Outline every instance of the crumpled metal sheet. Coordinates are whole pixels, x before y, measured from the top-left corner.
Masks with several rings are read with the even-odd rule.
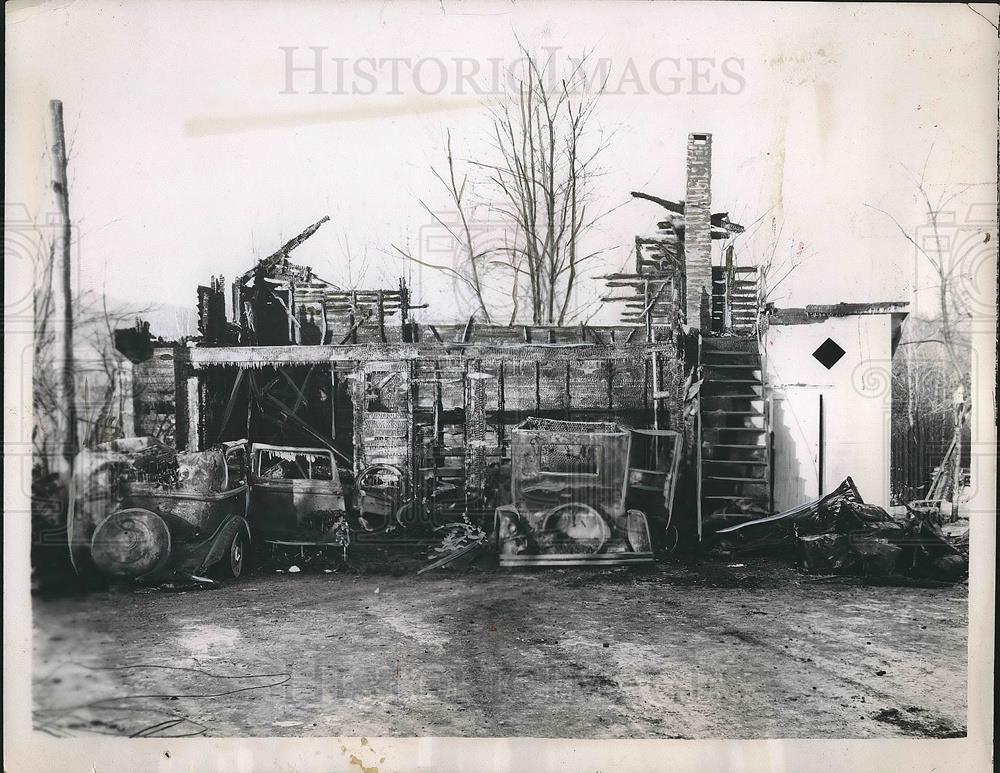
[[[949,542],[931,516],[925,516],[911,510],[908,517],[893,516],[882,508],[862,501],[849,477],[836,489],[826,496],[785,512],[719,530],[724,545],[736,553],[767,552],[797,546],[803,568],[808,572],[855,573],[873,577],[899,575],[935,578],[948,581],[959,579],[967,572],[968,560],[959,547]]]

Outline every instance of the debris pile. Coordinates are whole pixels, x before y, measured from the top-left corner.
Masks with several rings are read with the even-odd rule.
[[[179,476],[179,467],[177,451],[153,437],[136,437],[119,439],[97,445],[92,452],[95,457],[101,458],[114,465],[118,473],[120,481],[142,482],[157,486],[169,487],[177,484]]]
[[[462,522],[456,522],[437,527],[434,532],[442,533],[442,542],[431,549],[431,554],[437,557],[441,557],[462,549],[474,543],[478,544],[484,541],[487,535],[477,526]]]
[[[431,550],[431,556],[436,556],[435,560],[418,571],[418,575],[430,570],[440,568],[461,557],[471,554],[486,543],[488,535],[476,526],[466,523],[452,523],[437,528],[434,532],[445,532],[442,542]]]
[[[814,574],[852,574],[873,577],[899,576],[954,582],[965,578],[968,570],[968,540],[964,537],[952,542],[946,537],[933,517],[919,509],[910,509],[906,516],[893,516],[882,508],[864,503],[852,479],[848,477],[838,488],[821,498],[784,512],[719,530],[720,548],[731,555],[789,550],[795,552],[803,569]]]

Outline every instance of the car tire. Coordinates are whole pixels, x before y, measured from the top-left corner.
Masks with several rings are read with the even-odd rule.
[[[236,579],[240,577],[246,565],[248,543],[242,530],[237,530],[228,544],[225,554],[218,564],[218,571],[221,576],[231,579]]]

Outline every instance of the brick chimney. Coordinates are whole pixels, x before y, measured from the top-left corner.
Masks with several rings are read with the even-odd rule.
[[[685,224],[684,244],[686,275],[686,318],[688,325],[709,332],[711,325],[712,269],[711,264],[711,134],[693,133],[688,136],[687,155],[687,186],[684,216]]]

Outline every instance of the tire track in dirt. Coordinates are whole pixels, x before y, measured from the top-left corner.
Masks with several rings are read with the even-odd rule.
[[[210,670],[229,674],[286,671],[294,676],[287,685],[224,699],[173,703],[173,707],[206,724],[210,735],[411,735],[639,737],[863,737],[903,735],[941,736],[959,732],[964,721],[965,667],[964,601],[960,592],[814,587],[786,572],[759,578],[743,587],[736,569],[707,572],[707,587],[692,568],[664,566],[650,573],[541,570],[533,572],[443,571],[422,576],[328,574],[256,575],[214,591],[173,594],[101,594],[36,604],[36,669],[40,671],[85,653],[96,663],[178,662],[192,655]],[[82,695],[103,696],[112,685],[107,676],[74,680]],[[35,690],[39,704],[60,705],[59,685],[46,683]],[[192,632],[214,627],[226,634],[191,639]]]

